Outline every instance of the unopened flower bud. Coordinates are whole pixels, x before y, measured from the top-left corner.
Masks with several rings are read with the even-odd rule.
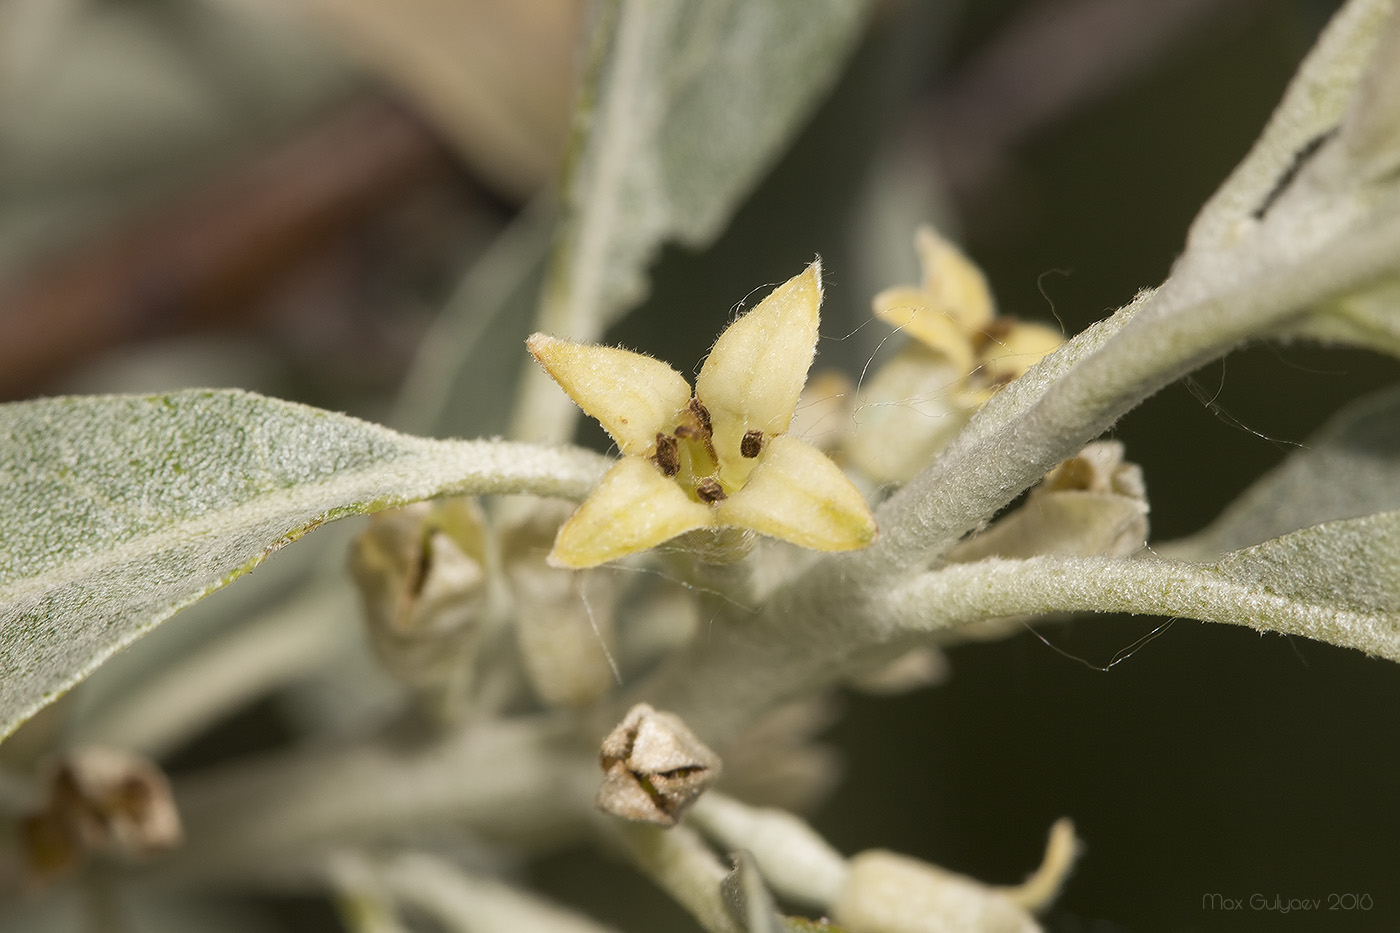
[[[397,679],[418,691],[454,704],[469,685],[473,664],[489,623],[489,542],[484,515],[474,500],[456,499],[420,504],[373,516],[369,528],[352,545],[350,566],[361,594],[372,643],[385,668]]]
[[[951,561],[966,562],[991,557],[1025,558],[1040,555],[1073,556],[1125,556],[1141,549],[1147,538],[1149,509],[1141,470],[1136,464],[1125,462],[1123,444],[1116,442],[1094,442],[1079,454],[1055,467],[1018,508],[999,519],[984,531],[962,542],[948,554]]]

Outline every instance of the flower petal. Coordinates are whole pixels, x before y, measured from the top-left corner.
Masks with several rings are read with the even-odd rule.
[[[594,566],[651,548],[689,530],[715,524],[715,515],[711,508],[688,497],[674,481],[663,476],[651,462],[641,457],[623,457],[605,474],[600,483],[559,531],[549,558],[552,565],[580,569]]]
[[[981,355],[983,363],[987,368],[985,380],[994,384],[1001,385],[1020,377],[1026,370],[1063,344],[1064,338],[1059,330],[1044,324],[1029,322],[1017,322],[1003,335],[984,348]]]
[[[975,366],[974,339],[979,333],[947,310],[934,307],[931,303],[935,296],[923,291],[906,287],[894,287],[878,293],[872,303],[874,314],[885,323],[904,332],[924,346],[944,356],[960,376],[970,373]]]
[[[689,403],[691,388],[682,375],[668,365],[649,356],[619,348],[580,344],[537,333],[527,339],[527,346],[533,356],[585,412],[599,421],[618,444],[623,454],[642,455],[650,449],[658,432],[669,433],[676,425],[678,412]]]
[[[760,430],[767,437],[787,431],[815,353],[822,289],[819,259],[764,298],[754,309],[737,319],[720,335],[697,378],[696,396],[710,412],[715,447],[721,461],[739,459],[745,433]]]
[[[916,246],[923,274],[923,289],[933,296],[935,309],[951,314],[970,328],[979,329],[990,323],[995,315],[995,305],[983,273],[961,250],[929,226],[921,226],[916,233]]]
[[[745,486],[720,503],[716,515],[719,524],[747,528],[809,548],[826,551],[850,550],[868,546],[877,534],[876,523],[859,491],[832,461],[815,448],[789,435],[780,435],[772,439]]]

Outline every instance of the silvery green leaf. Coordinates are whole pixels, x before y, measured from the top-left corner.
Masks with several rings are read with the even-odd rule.
[[[1400,509],[1400,386],[1363,398],[1339,412],[1299,450],[1253,484],[1207,528],[1185,540],[1158,549],[1167,556],[1212,557],[1318,523]]]
[[[346,416],[232,390],[196,390],[161,396],[69,397],[0,405],[0,583],[0,734],[6,734],[117,651],[170,615],[251,570],[276,550],[327,521],[445,494],[525,492],[568,497],[582,497],[600,475],[604,459],[581,451],[542,448],[489,441],[435,441],[406,436]]]
[[[599,340],[604,328],[646,296],[648,264],[667,240],[698,248],[714,240],[744,197],[776,159],[839,72],[858,36],[868,4],[862,0],[708,0],[614,0],[601,6],[596,41],[564,180],[565,217],[546,284],[537,329],[586,343]],[[539,422],[528,429],[529,436],[565,438],[575,418],[573,407],[551,406],[558,389],[542,376],[530,380],[520,409]]]
[[[1198,214],[1188,236],[1188,249],[1225,246],[1235,241],[1292,179],[1305,162],[1344,119],[1362,81],[1383,26],[1393,7],[1391,0],[1353,0],[1334,17],[1300,67],[1255,145]]]
[[[987,618],[1066,611],[1128,612],[1238,624],[1265,631],[1302,636],[1400,661],[1400,510],[1322,523],[1229,554],[1210,564],[1155,558],[1134,559],[1041,557],[1020,561],[992,560],[943,568],[893,593],[887,611],[898,627],[913,631],[937,630]]]
[[[1367,31],[1358,35],[1355,54],[1360,55],[1363,48],[1373,47],[1337,131],[1336,168],[1329,168],[1331,174],[1348,178],[1362,202],[1375,200],[1379,192],[1394,188],[1400,163],[1400,96],[1394,92],[1400,79],[1400,15],[1392,11],[1384,22],[1371,26],[1371,17],[1380,15],[1390,4],[1368,4],[1366,20],[1357,20]],[[1392,274],[1359,290],[1319,306],[1318,313],[1303,318],[1286,332],[1326,342],[1352,343],[1400,357],[1400,280]],[[1290,179],[1301,171],[1297,155],[1286,177]]]
[[[1400,13],[1395,10],[1392,2],[1390,12],[1374,40],[1373,48],[1340,132],[1342,143],[1357,173],[1365,182],[1391,182],[1400,163],[1400,101],[1395,93],[1396,83],[1400,76]]]
[[[937,557],[1077,448],[1097,437],[1142,399],[1247,340],[1296,334],[1300,325],[1336,303],[1371,293],[1394,279],[1400,250],[1400,185],[1373,185],[1326,134],[1349,110],[1392,5],[1386,0],[1352,0],[1333,20],[1305,62],[1258,146],[1201,212],[1168,279],[1154,291],[1142,293],[1110,319],[1073,338],[984,405],[932,463],[879,507],[880,540],[844,562],[857,572],[890,575]],[[1294,157],[1310,148],[1315,158],[1295,168]],[[826,598],[817,579],[810,589],[817,601]],[[1363,329],[1375,328],[1376,316],[1369,311]],[[814,573],[832,579],[824,567]]]
[[[1247,266],[1248,241],[1281,243],[1284,253],[1296,247],[1299,267],[1309,269],[1338,265],[1365,252],[1365,242],[1384,239],[1376,231],[1395,213],[1396,167],[1400,162],[1400,110],[1393,92],[1400,69],[1400,21],[1390,0],[1353,0],[1335,16],[1296,75],[1256,145],[1198,215],[1175,273],[1213,267],[1217,273]],[[1357,344],[1400,356],[1400,287],[1391,268],[1358,277],[1354,287],[1318,300],[1297,302],[1312,313],[1276,322],[1272,335]],[[1359,243],[1337,253],[1340,258],[1304,257],[1309,243],[1322,244],[1351,230]]]
[[[268,593],[256,593],[264,573],[279,574],[290,553],[264,566],[217,600],[204,600],[183,610],[179,625],[155,628],[135,646],[112,657],[74,694],[75,706],[66,728],[72,741],[126,748],[160,759],[201,731],[259,696],[269,694],[285,684],[304,680],[311,671],[328,668],[346,673],[348,644],[363,649],[363,627],[346,623],[358,616],[355,594],[343,579],[296,561],[289,566],[307,577],[307,584],[271,606]],[[355,666],[357,699],[393,685],[385,675],[382,684],[367,682]],[[342,556],[348,544],[322,531],[318,537],[328,537]],[[343,697],[337,711],[349,716]],[[247,619],[236,616],[241,608]]]
[[[565,182],[569,216],[553,284],[566,287],[571,312],[564,313],[563,324],[583,313],[607,324],[645,294],[645,266],[667,238],[698,247],[716,237],[741,199],[773,161],[839,71],[857,35],[866,4],[857,0],[772,0],[764,3],[724,0],[698,4],[677,0],[627,0],[609,5],[614,20],[593,79],[594,102]],[[587,336],[563,328],[553,332],[582,339]]]

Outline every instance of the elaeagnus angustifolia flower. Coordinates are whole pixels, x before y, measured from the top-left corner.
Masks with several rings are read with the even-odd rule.
[[[835,551],[865,547],[876,537],[876,524],[861,494],[834,463],[814,447],[787,432],[815,352],[822,290],[819,261],[783,284],[722,332],[697,377],[694,394],[683,376],[661,360],[623,349],[578,344],[535,333],[528,341],[530,352],[580,407],[606,428],[623,455],[559,532],[549,559],[557,565],[582,569],[651,548],[691,531],[745,529],[818,550]],[[702,541],[693,541],[695,550],[720,559],[742,556],[740,547],[716,552]]]
[[[922,227],[915,236],[923,276],[920,285],[890,287],[873,298],[874,314],[913,339],[872,376],[859,397],[858,428],[846,451],[852,462],[873,479],[884,482],[903,482],[914,476],[952,437],[990,396],[1063,343],[1058,329],[997,314],[984,275],[964,254],[930,227]]]

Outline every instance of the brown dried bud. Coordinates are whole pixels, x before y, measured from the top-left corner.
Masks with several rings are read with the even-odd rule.
[[[692,733],[678,716],[655,710],[647,704],[638,704],[631,709],[623,720],[601,743],[600,760],[605,776],[595,801],[600,809],[628,820],[651,823],[667,827],[674,825],[682,811],[718,778],[721,768],[720,759]]]
[[[167,778],[156,765],[137,755],[109,749],[89,748],[70,752],[54,768],[48,780],[48,797],[41,810],[25,818],[22,827],[23,845],[31,874],[41,880],[55,877],[77,867],[89,852],[105,852],[133,860],[178,846],[182,838],[181,825]]]

